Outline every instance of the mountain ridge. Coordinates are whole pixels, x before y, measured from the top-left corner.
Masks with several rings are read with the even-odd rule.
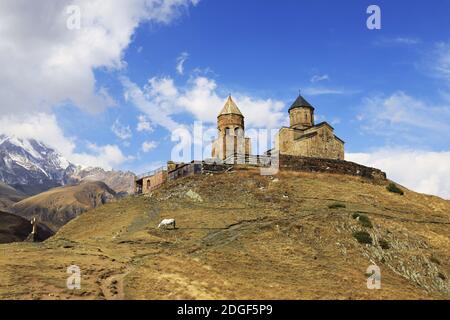
[[[78,183],[85,180],[92,181],[103,181],[110,187],[117,192],[131,194],[134,190],[134,173],[112,170],[108,171],[98,167],[91,167],[87,168],[71,163],[61,155],[58,151],[42,142],[34,139],[26,139],[0,134],[0,181],[28,195],[35,195],[55,187]]]
[[[29,220],[36,217],[40,223],[44,224],[55,231],[74,218],[83,213],[91,209],[96,208],[108,202],[113,201],[118,198],[116,192],[103,182],[99,181],[83,181],[76,185],[69,185],[58,187],[24,199],[12,205],[11,209],[13,213]]]
[[[10,186],[1,182],[0,183],[0,210],[6,211],[10,211],[9,210],[13,204],[22,200],[27,197],[26,196],[26,195]]]

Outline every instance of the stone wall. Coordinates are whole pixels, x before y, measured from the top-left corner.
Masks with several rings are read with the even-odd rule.
[[[212,162],[210,163],[203,161],[193,161],[193,162],[182,165],[173,170],[168,173],[168,180],[170,181],[189,176],[206,173],[221,173],[230,167],[225,164],[216,163]]]
[[[227,114],[223,115],[218,116],[218,128],[224,135],[225,131],[224,133],[226,127],[230,128],[233,132],[236,127],[238,127],[244,130],[244,117],[240,115],[234,114]]]
[[[174,170],[170,171],[168,174],[168,180],[170,181],[178,179],[184,177],[202,173],[202,162],[194,161],[195,162],[184,164],[180,166],[179,166]]]
[[[152,191],[157,189],[163,184],[164,184],[167,179],[167,171],[160,171],[155,173],[155,174],[151,176],[147,176],[140,179],[135,182],[135,193],[140,194],[146,194],[152,192]]]
[[[386,180],[386,173],[385,173],[378,169],[368,167],[355,163],[342,160],[315,158],[304,157],[284,155],[280,155],[279,162],[280,170],[290,170],[312,172],[321,172],[328,173],[343,174],[362,177],[374,180]]]
[[[224,136],[219,136],[212,144],[212,158],[215,158],[223,160],[236,153],[241,154],[251,154],[251,142],[250,138],[246,138],[243,136],[226,135]]]
[[[304,107],[306,108],[296,108],[292,109],[289,111],[290,123],[290,127],[295,128],[306,128],[314,126],[314,114],[312,109],[310,108]]]
[[[344,143],[335,137],[333,131],[327,126],[322,126],[317,128],[313,128],[305,132],[304,131],[283,127],[280,131],[278,137],[278,141],[280,152],[280,154],[310,157],[336,159],[344,160]]]

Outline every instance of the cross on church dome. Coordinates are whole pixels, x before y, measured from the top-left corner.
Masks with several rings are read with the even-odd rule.
[[[301,94],[299,94],[299,95],[295,101],[291,106],[289,109],[289,111],[292,109],[296,108],[305,107],[310,108],[314,110],[314,107],[301,96]]]

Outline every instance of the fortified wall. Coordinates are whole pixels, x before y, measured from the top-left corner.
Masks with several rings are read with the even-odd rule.
[[[280,170],[287,170],[311,172],[319,172],[357,176],[374,180],[386,180],[386,173],[378,169],[364,166],[356,163],[343,160],[327,159],[285,155],[279,155],[279,166]]]
[[[235,162],[210,163],[203,161],[193,161],[190,163],[169,163],[168,169],[163,169],[157,170],[149,176],[142,177],[136,179],[136,194],[144,194],[149,193],[159,188],[167,181],[171,181],[190,176],[211,173],[218,174],[223,173],[233,168],[239,170],[240,166],[255,167],[271,167],[271,157],[264,157],[265,161],[244,162],[236,161],[236,157],[227,159]],[[357,176],[378,182],[386,180],[386,173],[378,169],[368,167],[355,163],[343,160],[327,159],[285,155],[279,155],[278,163],[280,171],[316,172],[348,175]]]

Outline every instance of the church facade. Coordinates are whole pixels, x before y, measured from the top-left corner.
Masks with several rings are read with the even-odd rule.
[[[300,94],[289,109],[290,127],[282,127],[279,131],[276,144],[281,155],[287,155],[309,157],[331,159],[344,160],[344,146],[345,142],[334,134],[334,128],[325,121],[315,125],[314,116],[314,107],[307,102]]]

